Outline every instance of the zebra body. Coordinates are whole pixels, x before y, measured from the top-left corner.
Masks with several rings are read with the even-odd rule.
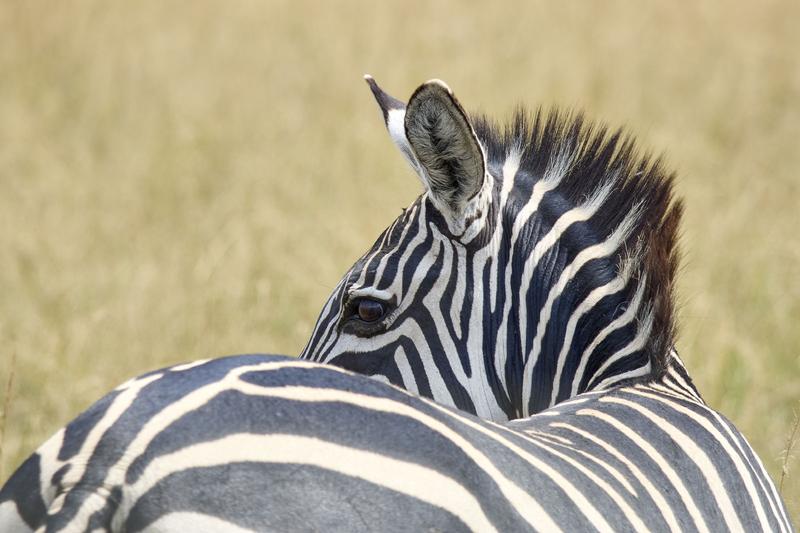
[[[632,140],[557,113],[518,114],[505,129],[466,114],[447,86],[437,80],[421,85],[406,104],[386,94],[368,77],[391,137],[422,181],[426,191],[394,221],[338,284],[320,315],[300,361],[271,356],[242,356],[188,364],[146,374],[119,387],[58,433],[20,467],[0,492],[0,531],[430,530],[529,531],[792,531],[777,490],[746,440],[727,420],[704,404],[674,349],[673,285],[677,262],[676,235],[681,209],[671,194],[672,180],[658,161],[637,157]]]
[[[670,371],[660,383],[633,385],[579,396],[524,420],[499,425],[338,368],[272,356],[238,356],[171,368],[144,375],[117,388],[48,441],[18,470],[0,494],[0,530],[5,532],[42,530],[47,532],[100,531],[275,531],[298,530],[370,531],[532,531],[789,531],[790,527],[775,489],[757,458],[730,423],[704,405],[680,371]]]

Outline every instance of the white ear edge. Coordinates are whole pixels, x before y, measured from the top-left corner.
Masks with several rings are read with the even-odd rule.
[[[405,109],[393,109],[388,112],[386,123],[387,129],[392,140],[412,167],[427,191],[427,177],[423,168],[416,156],[406,136],[405,127]]]
[[[435,78],[429,80],[422,85],[437,85],[441,87],[446,90],[449,95],[454,96],[454,94],[452,90],[445,82],[440,79]]]

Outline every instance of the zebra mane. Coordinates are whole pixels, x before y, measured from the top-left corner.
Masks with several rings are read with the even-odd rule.
[[[678,230],[682,212],[682,202],[673,195],[674,174],[665,169],[661,158],[640,152],[633,137],[622,130],[610,130],[604,125],[587,122],[582,114],[540,109],[533,113],[519,107],[509,122],[501,125],[482,115],[472,115],[473,126],[486,151],[489,170],[495,178],[496,188],[502,188],[502,166],[511,153],[520,158],[514,186],[520,186],[520,176],[528,176],[535,182],[544,179],[557,167],[561,173],[557,193],[571,205],[576,206],[597,195],[604,187],[610,190],[602,200],[602,205],[589,221],[589,227],[600,235],[608,235],[624,223],[630,223],[631,214],[635,213],[632,228],[613,258],[617,276],[629,268],[631,282],[627,284],[625,301],[629,305],[640,292],[642,301],[637,317],[638,323],[650,322],[650,333],[643,351],[648,354],[652,370],[651,378],[660,378],[667,370],[676,335],[674,281],[679,264]]]

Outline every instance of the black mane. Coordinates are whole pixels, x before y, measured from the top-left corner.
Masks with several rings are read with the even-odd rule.
[[[539,110],[533,114],[519,108],[508,123],[500,125],[481,115],[471,117],[477,134],[486,149],[489,169],[495,177],[500,178],[502,166],[510,151],[520,148],[519,171],[540,180],[554,160],[567,156],[570,163],[558,186],[558,193],[574,205],[581,203],[610,180],[616,181],[613,190],[590,222],[599,235],[609,235],[637,206],[640,212],[632,232],[616,254],[616,265],[618,270],[625,259],[634,258],[634,280],[646,279],[643,302],[652,312],[653,320],[651,333],[645,349],[651,361],[653,372],[652,379],[664,375],[670,360],[670,351],[675,341],[674,280],[679,264],[678,231],[683,205],[673,194],[674,173],[665,169],[661,159],[639,151],[634,139],[622,130],[609,131],[607,127],[587,122],[581,114]],[[503,180],[497,179],[498,188]]]

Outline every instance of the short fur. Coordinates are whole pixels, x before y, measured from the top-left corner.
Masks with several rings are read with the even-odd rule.
[[[497,177],[501,175],[499,169],[512,149],[523,147],[518,172],[529,173],[535,181],[543,176],[549,164],[568,153],[570,166],[558,188],[574,205],[582,202],[610,180],[615,180],[614,190],[592,220],[598,233],[603,234],[615,229],[627,214],[638,208],[640,214],[637,226],[617,254],[617,269],[630,257],[635,260],[635,279],[646,279],[644,302],[650,302],[653,315],[653,329],[646,348],[652,364],[652,379],[661,378],[668,367],[671,347],[675,344],[674,281],[679,265],[678,234],[683,204],[673,196],[674,174],[664,169],[661,158],[640,154],[633,138],[621,130],[610,132],[605,126],[587,123],[582,114],[567,114],[554,110],[547,112],[540,110],[532,114],[519,108],[509,123],[500,125],[481,115],[471,117],[477,134],[486,151],[490,172]]]

